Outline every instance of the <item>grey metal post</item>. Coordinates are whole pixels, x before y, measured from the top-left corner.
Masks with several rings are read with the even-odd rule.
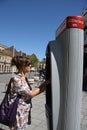
[[[51,79],[52,99],[52,123],[53,129],[51,130],[80,130],[80,125],[81,105],[82,91],[83,71],[83,57],[84,37],[84,29],[83,25],[84,23],[83,18],[79,17],[80,16],[74,17],[70,16],[72,17],[68,17],[59,28],[57,31],[57,36],[56,40],[49,42],[49,51],[51,59]]]

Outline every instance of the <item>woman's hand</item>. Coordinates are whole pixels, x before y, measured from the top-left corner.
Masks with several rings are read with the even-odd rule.
[[[46,85],[50,85],[51,81],[49,80],[44,81],[40,86],[43,85],[48,86]]]
[[[46,87],[49,87],[51,83],[50,80],[47,80],[44,82],[38,87],[32,90],[30,96],[31,94],[31,98],[41,93],[46,90]]]

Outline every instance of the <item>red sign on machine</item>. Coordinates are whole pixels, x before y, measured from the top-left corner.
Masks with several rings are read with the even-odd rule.
[[[80,16],[68,16],[58,28],[56,31],[56,39],[58,37],[61,32],[62,32],[67,28],[75,28],[84,29],[84,18]]]

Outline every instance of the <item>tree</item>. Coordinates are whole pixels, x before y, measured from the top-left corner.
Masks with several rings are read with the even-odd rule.
[[[36,55],[34,54],[31,55],[28,55],[28,56],[31,61],[31,66],[36,67],[37,69],[39,61]]]

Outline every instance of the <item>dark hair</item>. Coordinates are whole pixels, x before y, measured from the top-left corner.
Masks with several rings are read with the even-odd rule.
[[[11,61],[11,65],[13,66],[14,64],[17,68],[18,69],[19,69],[24,66],[29,66],[31,63],[30,59],[26,56],[14,56]]]

